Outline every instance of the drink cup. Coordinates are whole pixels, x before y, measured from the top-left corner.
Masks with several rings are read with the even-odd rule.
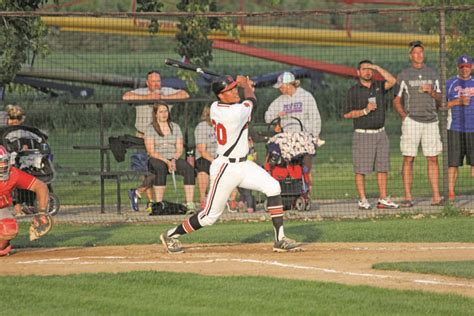
[[[368,100],[368,102],[374,104],[375,106],[376,107],[377,107],[376,98],[377,97],[369,97]]]

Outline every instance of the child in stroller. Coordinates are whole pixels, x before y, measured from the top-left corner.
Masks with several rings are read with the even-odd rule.
[[[281,188],[281,194],[285,210],[294,209],[301,211],[308,211],[311,209],[310,188],[312,186],[311,165],[312,158],[316,153],[316,148],[325,143],[317,137],[313,137],[310,133],[304,132],[301,121],[295,117],[290,118],[297,120],[301,128],[301,132],[285,132],[280,129],[277,121],[272,122],[270,126],[276,123],[276,130],[277,134],[268,139],[266,161],[264,167],[274,178],[280,182]]]
[[[49,200],[48,211],[50,215],[56,215],[59,211],[60,205],[58,197],[52,191],[52,183],[55,177],[55,171],[52,162],[52,157],[50,148],[47,142],[47,135],[40,131],[39,129],[22,125],[13,125],[0,128],[0,135],[3,146],[8,150],[11,155],[11,164],[20,169],[36,177],[48,185],[49,192]],[[21,211],[25,214],[32,214],[36,213],[35,198],[34,193],[24,190],[17,190],[14,195],[15,199],[14,203],[21,205]]]

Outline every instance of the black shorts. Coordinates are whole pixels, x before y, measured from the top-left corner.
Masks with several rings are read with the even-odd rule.
[[[456,167],[463,166],[464,157],[466,157],[466,161],[468,165],[474,166],[474,133],[460,132],[448,130],[448,163],[449,167]]]
[[[210,173],[210,168],[211,162],[208,160],[201,157],[202,158],[198,158],[195,163],[195,168],[198,173],[200,172],[204,172],[208,174]]]

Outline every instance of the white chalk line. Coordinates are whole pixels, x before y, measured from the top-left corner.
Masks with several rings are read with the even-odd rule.
[[[373,247],[375,248],[367,247],[352,247],[348,248],[351,250],[360,251],[393,251],[399,249],[406,251],[416,251],[445,250],[474,250],[474,246],[435,246],[431,247],[418,247],[414,248],[400,247]],[[334,250],[341,249],[343,248],[333,248],[330,250]]]
[[[434,279],[413,279],[402,277],[380,274],[343,271],[332,269],[294,264],[288,264],[276,261],[249,259],[228,259],[222,258],[202,260],[195,260],[173,261],[151,260],[140,261],[124,260],[122,259],[133,259],[133,257],[126,257],[106,256],[102,257],[96,256],[87,256],[85,257],[76,257],[34,260],[26,261],[19,261],[15,264],[64,265],[106,265],[112,263],[106,259],[117,260],[113,264],[118,264],[129,265],[134,264],[138,265],[181,264],[197,264],[223,262],[232,262],[247,263],[274,266],[299,270],[304,270],[317,271],[326,273],[377,279],[391,279],[405,281],[425,285],[434,285],[469,288],[474,288],[474,284],[458,283],[441,281]],[[80,261],[84,259],[98,259],[106,261]]]

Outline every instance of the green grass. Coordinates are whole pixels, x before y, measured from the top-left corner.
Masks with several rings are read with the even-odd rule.
[[[472,260],[470,261],[451,261],[429,262],[392,262],[378,263],[372,266],[374,269],[387,270],[395,270],[405,272],[412,272],[428,274],[435,274],[474,279],[474,261]]]
[[[112,274],[86,274],[63,276],[0,277],[0,290],[8,300],[9,304],[3,304],[2,311],[5,315],[23,315],[27,314],[44,315],[128,315],[132,314],[145,315],[187,315],[191,314],[212,315],[326,315],[332,314],[362,315],[469,315],[474,308],[474,300],[456,295],[446,295],[416,291],[403,291],[382,289],[364,286],[349,286],[327,283],[290,280],[262,277],[211,277],[192,274],[183,274],[149,271]]]
[[[313,242],[474,242],[474,219],[469,217],[451,217],[447,218],[414,220],[406,219],[358,220],[310,222],[286,221],[285,226],[286,234],[299,241],[308,243]],[[82,225],[60,224],[56,225],[50,234],[33,243],[29,242],[27,234],[27,223],[22,223],[19,237],[13,241],[13,245],[18,248],[27,247],[51,247],[94,246],[138,244],[147,244],[159,242],[158,237],[161,232],[172,227],[174,224],[146,224]],[[274,239],[271,222],[244,223],[238,222],[226,222],[217,224],[190,235],[183,236],[182,240],[186,243],[249,243],[270,242]]]

